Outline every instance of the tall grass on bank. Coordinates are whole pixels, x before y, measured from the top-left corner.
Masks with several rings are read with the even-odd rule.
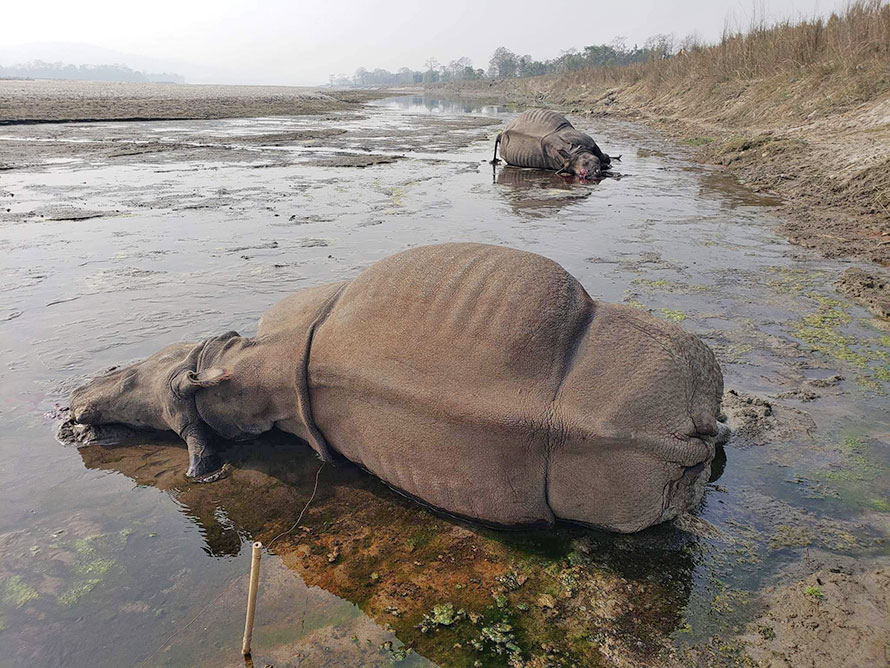
[[[848,5],[845,10],[826,19],[814,18],[796,22],[786,20],[771,24],[756,18],[746,30],[725,30],[720,42],[712,45],[702,44],[694,38],[688,38],[679,44],[676,53],[667,58],[623,66],[594,68],[567,75],[574,83],[597,82],[609,84],[647,83],[656,86],[668,82],[694,80],[718,83],[725,81],[755,79],[777,75],[816,74],[823,77],[838,74],[868,74],[873,76],[876,89],[890,87],[890,5],[884,0],[858,0]]]

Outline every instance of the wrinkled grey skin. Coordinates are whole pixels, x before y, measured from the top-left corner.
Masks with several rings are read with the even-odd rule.
[[[696,337],[634,308],[593,301],[578,282],[554,262],[534,254],[483,244],[445,244],[408,250],[376,263],[352,281],[301,290],[264,313],[254,339],[231,332],[201,343],[172,345],[142,362],[106,374],[77,389],[71,396],[71,415],[78,424],[122,423],[136,428],[173,429],[187,442],[190,456],[189,476],[202,477],[221,465],[209,436],[239,438],[277,427],[300,436],[326,461],[338,453],[408,494],[449,513],[500,526],[548,524],[561,519],[623,532],[636,531],[676,516],[699,502],[711,468],[723,380],[712,352]]]
[[[561,174],[574,175],[584,179],[600,178],[604,172],[611,168],[611,158],[600,149],[592,137],[575,129],[565,117],[553,111],[544,109],[532,109],[524,112],[508,124],[504,131],[496,138],[492,164],[496,164],[499,147],[501,156],[508,164],[520,167],[554,170]]]

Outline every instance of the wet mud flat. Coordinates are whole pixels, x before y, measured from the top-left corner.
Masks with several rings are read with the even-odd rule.
[[[604,665],[803,665],[826,660],[862,666],[885,650],[890,520],[890,326],[833,287],[850,265],[790,245],[775,234],[777,200],[753,192],[635,124],[575,118],[609,152],[623,155],[619,176],[596,184],[569,182],[550,174],[487,165],[495,133],[511,112],[500,107],[403,98],[320,115],[192,121],[41,125],[0,128],[0,204],[3,299],[0,330],[5,379],[0,393],[7,427],[0,440],[0,482],[6,503],[0,511],[0,639],[11,650],[0,665],[242,665],[238,653],[250,540],[269,544],[254,642],[257,665]],[[275,433],[246,443],[223,443],[231,474],[211,485],[192,485],[183,478],[188,453],[175,438],[162,436],[76,450],[56,444],[48,411],[89,374],[180,341],[191,341],[231,329],[250,335],[264,309],[298,288],[351,278],[374,261],[410,246],[462,239],[505,244],[550,256],[576,275],[592,296],[645,309],[703,336],[719,358],[727,382],[724,409],[736,432],[719,457],[699,512],[636,535],[622,536],[569,526],[535,532],[497,532],[436,515],[344,461],[323,467],[301,441]],[[814,631],[813,623],[837,625],[830,635]]]

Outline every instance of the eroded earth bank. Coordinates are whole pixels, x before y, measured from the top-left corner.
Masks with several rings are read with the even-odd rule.
[[[494,135],[513,110],[405,96],[320,114],[233,119],[19,125],[0,128],[0,246],[3,250],[0,343],[4,367],[0,539],[0,665],[238,666],[250,540],[268,544],[254,643],[254,665],[629,666],[650,665],[877,665],[888,656],[890,533],[890,325],[833,287],[850,264],[791,244],[777,233],[779,199],[752,191],[719,169],[694,162],[691,149],[624,120],[572,117],[610,153],[623,155],[619,174],[599,183],[572,183],[552,175],[487,165]],[[72,388],[98,369],[145,356],[172,342],[194,340],[233,329],[250,336],[262,311],[295,289],[353,277],[371,262],[413,245],[465,240],[504,244],[541,253],[563,264],[595,298],[631,304],[700,334],[721,360],[726,382],[724,409],[735,431],[715,465],[702,508],[678,521],[625,537],[565,525],[547,532],[498,532],[438,517],[344,462],[323,467],[302,442],[279,434],[225,447],[231,475],[211,485],[190,485],[183,476],[188,455],[179,440],[165,436],[76,449],[55,442],[53,412]]]

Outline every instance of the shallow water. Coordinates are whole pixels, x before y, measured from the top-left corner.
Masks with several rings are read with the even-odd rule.
[[[262,442],[256,448],[292,448],[275,467],[239,449],[242,465],[257,474],[194,490],[171,473],[186,453],[169,442],[136,451],[81,452],[56,443],[48,411],[89,374],[180,341],[191,341],[230,329],[251,335],[263,310],[298,288],[350,278],[378,259],[414,245],[464,240],[503,244],[548,255],[574,274],[595,298],[634,304],[703,336],[720,358],[727,388],[770,402],[763,428],[742,429],[727,446],[723,476],[710,485],[698,518],[624,538],[573,528],[542,535],[500,535],[441,520],[396,497],[361,473],[340,469],[319,476],[337,494],[322,495],[316,516],[336,525],[341,502],[400,513],[411,532],[428,526],[491,550],[491,572],[513,568],[527,555],[549,578],[620,576],[625,591],[610,590],[617,625],[601,628],[572,590],[552,620],[606,655],[639,656],[706,643],[714,633],[728,639],[752,613],[756,593],[788,567],[823,552],[851,555],[865,563],[888,555],[890,526],[890,330],[831,288],[846,265],[789,245],[774,233],[773,198],[752,192],[715,168],[694,164],[688,151],[636,125],[604,119],[574,119],[611,154],[622,154],[617,176],[596,184],[570,183],[550,174],[487,165],[494,135],[510,110],[411,97],[380,101],[355,112],[310,117],[9,127],[0,132],[0,163],[16,167],[0,173],[2,414],[5,428],[0,435],[0,666],[237,665],[249,541],[289,522],[310,495],[317,463],[300,445]],[[464,660],[469,621],[421,635],[403,618],[384,615],[377,591],[268,555],[258,622],[256,660],[282,665],[459,664]],[[550,607],[511,611],[523,657],[536,656],[543,633],[531,618]],[[276,520],[250,512],[273,484],[285,486],[289,507]],[[410,596],[428,611],[442,602],[434,588]],[[659,622],[630,624],[643,607]],[[480,652],[480,660],[499,666],[506,655]],[[845,378],[825,388],[809,382],[837,375]],[[519,606],[523,588],[509,589],[511,605]],[[402,642],[416,650],[401,661]]]

